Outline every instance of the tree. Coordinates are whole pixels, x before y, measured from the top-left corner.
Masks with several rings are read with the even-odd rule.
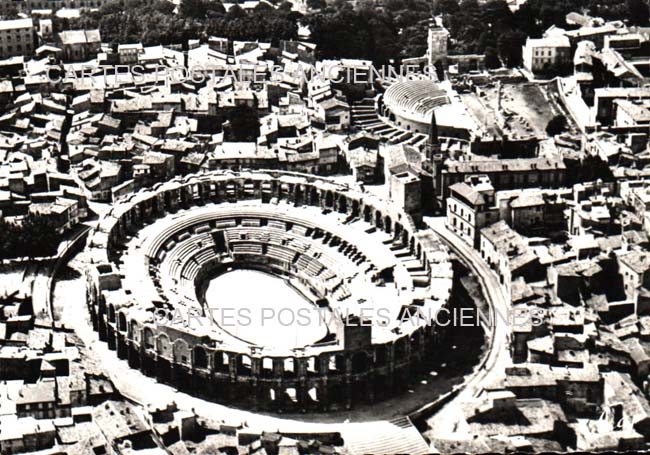
[[[327,4],[325,0],[307,0],[306,5],[307,3],[307,7],[311,10],[319,10],[324,8],[328,5]]]
[[[230,124],[230,128],[228,140],[235,142],[250,142],[255,141],[259,134],[260,129],[259,124],[259,116],[256,108],[245,105],[239,105],[232,109],[228,116]]]
[[[254,11],[257,13],[267,13],[274,10],[274,7],[265,2],[260,2],[255,6]]]
[[[611,182],[615,180],[611,169],[607,162],[602,160],[599,156],[587,155],[578,165],[576,169],[572,167],[567,169],[569,178],[568,184],[571,185],[577,183],[588,182],[592,182],[599,179],[605,182]]]
[[[48,220],[43,218],[35,218],[29,217],[21,224],[8,223],[4,220],[0,221],[0,258],[11,258],[27,256],[31,257],[42,256],[51,256],[56,254],[61,238],[57,231],[55,226]]]
[[[245,10],[240,6],[236,4],[232,6],[231,6],[227,13],[227,16],[232,19],[235,18],[240,18],[245,16],[246,14]]]
[[[293,9],[293,5],[291,2],[287,1],[284,1],[278,5],[278,10],[285,11],[290,11]]]
[[[458,12],[460,8],[460,6],[457,0],[437,0],[434,4],[434,14],[454,14]]]
[[[52,222],[45,218],[35,217],[28,217],[21,228],[22,232],[25,232],[24,241],[30,247],[25,249],[35,253],[34,256],[48,256],[56,254],[61,238]]]
[[[497,50],[493,47],[487,47],[484,54],[485,58],[485,66],[489,69],[495,69],[501,67],[501,62],[500,62]]]
[[[626,16],[631,24],[640,25],[647,25],[650,18],[650,13],[648,5],[644,0],[626,0],[625,4],[626,8]]]
[[[202,0],[182,0],[180,7],[179,12],[182,17],[201,19],[217,15],[222,15],[225,13],[225,9],[220,1]]]
[[[546,131],[549,136],[554,136],[560,134],[566,130],[567,126],[567,118],[563,115],[560,114],[553,117],[547,124]]]
[[[515,67],[521,64],[522,60],[522,47],[526,40],[526,35],[520,31],[507,31],[501,34],[497,40],[498,52],[502,60],[507,67]]]
[[[4,20],[13,19],[19,18],[19,11],[15,5],[10,4],[5,8],[4,13],[2,16]]]

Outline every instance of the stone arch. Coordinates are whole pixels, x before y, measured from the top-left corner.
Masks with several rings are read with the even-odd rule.
[[[174,363],[187,365],[191,365],[191,351],[188,344],[185,340],[181,339],[176,339],[173,344],[173,357]]]
[[[128,334],[129,338],[136,342],[140,343],[141,337],[140,330],[138,322],[134,320],[131,320],[129,326],[129,332]]]
[[[295,387],[285,387],[284,389],[284,393],[285,399],[289,402],[293,403],[297,403],[298,402],[297,391]]]
[[[319,391],[317,386],[314,386],[307,390],[307,395],[312,402],[317,403],[320,401],[319,396]]]
[[[334,206],[334,197],[333,192],[329,191],[327,191],[325,195],[325,207],[329,208],[333,208]]]
[[[338,212],[341,213],[347,213],[348,203],[347,204],[347,199],[344,195],[340,195],[339,197],[338,204]]]
[[[262,377],[268,378],[272,378],[274,374],[274,370],[273,359],[269,357],[263,357],[262,360],[261,365],[261,369]]]
[[[209,183],[209,191],[211,199],[216,202],[219,201],[220,197],[220,193],[218,184],[217,184],[213,181]]]
[[[170,358],[172,354],[172,347],[171,342],[168,335],[164,333],[158,334],[157,343],[157,353],[162,356]]]
[[[115,306],[112,304],[111,303],[108,307],[108,319],[110,323],[115,323],[116,321],[116,313]]]
[[[208,369],[208,357],[205,349],[201,346],[195,346],[193,350],[193,364],[195,368],[199,368]]]
[[[292,357],[288,357],[283,360],[283,372],[285,376],[288,375],[295,375],[297,372],[297,367],[296,369],[297,364],[296,360]]]
[[[228,198],[238,198],[239,192],[239,187],[237,183],[233,181],[229,181],[225,183],[225,192]]]
[[[163,203],[165,211],[168,212],[171,210],[172,206],[172,199],[171,192],[167,191],[166,190],[163,194]]]
[[[329,361],[328,368],[330,372],[345,372],[345,356],[342,354],[334,354],[329,356]]]
[[[402,233],[402,226],[399,222],[395,222],[394,227],[394,237],[396,240],[401,238]]]
[[[244,180],[243,189],[243,196],[248,197],[255,197],[256,195],[256,186],[254,181],[250,179],[246,179]]]
[[[363,210],[364,220],[366,222],[371,223],[372,221],[372,210],[370,206],[364,206]]]
[[[392,231],[392,221],[390,217],[391,216],[386,215],[384,219],[384,229],[386,233],[390,234]]]
[[[378,229],[383,230],[383,221],[382,214],[378,209],[375,213],[375,225],[377,228]]]
[[[237,355],[237,365],[236,363],[237,371],[237,375],[244,376],[250,376],[252,372],[252,360],[248,355],[244,354]]]
[[[315,206],[319,204],[319,193],[316,187],[312,186],[310,188],[309,200],[309,204]]]
[[[143,338],[144,345],[146,349],[154,349],[155,345],[155,339],[153,330],[149,327],[145,327],[143,333],[144,337]]]
[[[306,369],[308,374],[318,374],[320,371],[320,365],[319,358],[317,357],[309,357],[307,360],[306,365]]]
[[[127,323],[126,316],[124,312],[118,312],[118,329],[121,333],[127,331]]]
[[[301,185],[296,185],[294,189],[294,201],[296,206],[299,206],[303,204],[304,195],[303,194],[303,190]]]
[[[289,184],[282,182],[284,183],[280,183],[278,191],[279,191],[278,195],[278,199],[282,200],[287,199],[290,197],[292,192]]]
[[[218,372],[225,373],[229,372],[230,368],[230,358],[227,352],[219,351],[214,354],[214,370]]]
[[[352,216],[357,217],[359,216],[359,201],[355,199],[353,199],[352,202]]]

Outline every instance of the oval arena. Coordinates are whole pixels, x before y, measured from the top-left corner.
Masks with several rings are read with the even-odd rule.
[[[87,300],[94,329],[118,356],[151,377],[206,399],[253,409],[281,412],[328,411],[372,403],[405,390],[405,386],[442,347],[445,329],[435,318],[441,309],[449,307],[453,273],[447,250],[430,230],[419,230],[408,215],[357,188],[306,175],[280,172],[226,172],[191,175],[162,183],[116,202],[110,212],[103,216],[87,241]],[[290,327],[254,337],[255,327],[244,329],[214,317],[213,308],[244,306],[253,312],[263,308],[272,313],[289,303],[275,294],[268,295],[268,302],[243,302],[236,289],[205,293],[212,283],[231,273],[244,270],[266,273],[284,280],[321,318],[319,329]],[[170,320],[159,315],[188,315]],[[290,342],[280,342],[283,336],[296,337]]]

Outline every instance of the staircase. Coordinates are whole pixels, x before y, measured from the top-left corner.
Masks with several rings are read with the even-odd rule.
[[[420,433],[413,425],[408,417],[401,417],[390,421],[374,422],[368,424],[350,425],[350,430],[346,430],[343,434],[346,446],[352,455],[362,455],[371,454],[375,455],[390,454],[401,454],[422,455],[430,452],[429,446]]]

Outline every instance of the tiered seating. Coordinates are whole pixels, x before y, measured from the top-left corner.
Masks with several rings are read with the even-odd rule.
[[[241,221],[241,225],[245,227],[260,227],[260,219],[258,218],[253,218],[249,219],[244,219]]]
[[[423,438],[419,431],[415,428],[408,417],[404,417],[389,421],[373,422],[372,425],[357,431],[350,431],[345,434],[346,438],[346,445],[349,445],[351,454],[405,454],[428,453],[431,451],[428,444]]]
[[[213,248],[209,248],[202,251],[194,256],[194,260],[201,266],[208,263],[213,260],[217,259],[218,257],[214,249]]]
[[[305,237],[307,234],[307,228],[304,226],[298,225],[294,225],[291,230],[294,233],[300,236]]]
[[[449,100],[445,92],[436,82],[429,80],[413,80],[411,81],[398,82],[392,85],[385,91],[384,100],[387,106],[394,106],[409,112],[413,112],[422,115],[426,115],[434,107],[448,104]]]
[[[196,277],[200,269],[199,264],[193,260],[189,260],[185,265],[181,274],[181,277],[193,281]]]
[[[192,236],[192,240],[197,246],[201,247],[210,246],[214,247],[214,241],[210,230],[206,233],[200,234],[193,237]]]
[[[323,271],[324,267],[323,265],[309,257],[301,254],[298,259],[297,264],[299,268],[303,270],[307,273],[312,276],[317,276]]]
[[[274,230],[269,230],[268,233],[269,237],[269,241],[270,243],[281,244],[286,238],[286,233],[282,232],[278,232]]]
[[[270,228],[278,229],[284,231],[286,230],[286,224],[284,221],[272,219],[268,221],[268,225],[266,225]]]
[[[262,245],[258,243],[246,243],[243,242],[239,243],[235,243],[232,247],[233,253],[238,254],[253,254],[260,255],[263,253],[262,249]]]
[[[183,265],[191,256],[192,252],[196,249],[196,245],[189,243],[182,244],[171,252],[166,259],[161,268],[162,273],[170,276],[175,277],[180,275],[180,269]]]
[[[267,255],[272,258],[289,263],[292,262],[295,255],[295,252],[285,248],[278,246],[272,245],[267,246]]]
[[[311,248],[311,244],[306,242],[303,240],[295,238],[292,238],[287,242],[292,248],[301,252],[305,252],[309,250]]]
[[[234,219],[228,219],[224,220],[217,220],[213,223],[215,228],[223,229],[232,227],[236,227],[236,223]]]
[[[200,234],[211,231],[211,227],[210,227],[209,223],[204,223],[197,226],[194,226],[192,230],[196,234]]]
[[[222,259],[215,245],[215,232],[223,232],[226,242],[226,249],[221,254],[257,256],[265,255],[292,270],[309,283],[318,292],[342,304],[352,296],[352,290],[375,278],[380,264],[387,266],[386,253],[398,259],[394,275],[398,289],[413,289],[414,282],[427,283],[429,278],[421,263],[399,244],[395,244],[392,235],[383,232],[356,218],[354,222],[343,224],[344,215],[333,213],[324,222],[310,220],[309,216],[298,218],[287,214],[284,208],[276,209],[271,206],[256,207],[253,215],[249,207],[226,206],[222,211],[191,216],[170,228],[165,229],[171,238],[159,243],[159,252],[150,245],[148,251],[156,253],[161,262],[159,266],[151,269],[159,289],[179,304],[196,305],[194,282],[201,269]],[[283,220],[276,220],[276,216],[282,216]]]

